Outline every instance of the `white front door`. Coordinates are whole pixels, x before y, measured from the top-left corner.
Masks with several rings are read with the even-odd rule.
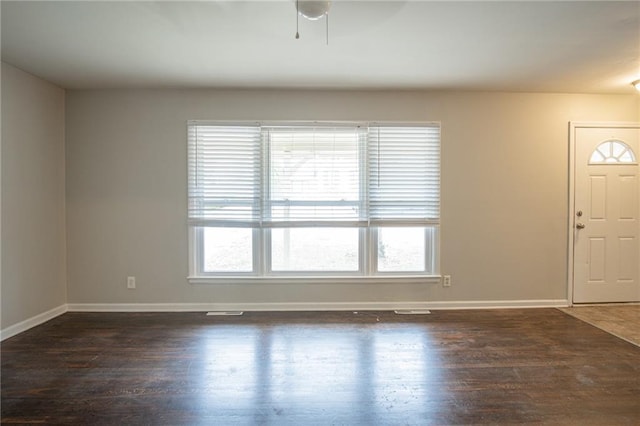
[[[574,172],[573,251],[573,303],[625,302],[640,301],[640,223],[638,219],[640,203],[639,168],[638,163],[640,151],[640,127],[617,127],[601,128],[575,126],[574,131]]]

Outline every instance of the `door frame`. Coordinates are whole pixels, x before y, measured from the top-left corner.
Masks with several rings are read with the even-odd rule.
[[[567,298],[569,306],[574,306],[573,297],[574,270],[575,258],[574,260],[575,231],[575,224],[576,220],[575,213],[575,200],[576,160],[575,156],[576,148],[576,130],[583,128],[618,128],[623,129],[636,128],[640,128],[640,122],[601,122],[579,121],[571,121],[569,124],[569,192],[568,215],[568,221],[567,225],[568,229],[567,284]]]

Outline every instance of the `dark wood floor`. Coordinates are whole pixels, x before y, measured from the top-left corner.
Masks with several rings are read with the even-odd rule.
[[[153,425],[361,425],[548,424],[571,425],[640,425],[640,348],[554,309],[520,310],[438,311],[426,316],[399,316],[389,312],[367,313],[248,313],[241,317],[208,317],[201,313],[69,313],[1,343],[1,397],[2,423]]]

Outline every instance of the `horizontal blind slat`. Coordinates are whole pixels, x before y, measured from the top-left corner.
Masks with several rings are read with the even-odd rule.
[[[257,224],[260,220],[261,188],[260,164],[261,160],[261,132],[259,126],[233,126],[189,124],[188,137],[189,150],[188,161],[188,213],[189,223],[211,223],[211,221],[219,221],[227,226],[234,224],[241,226]]]
[[[406,127],[379,125],[369,127],[368,140],[369,192],[369,217],[372,223],[380,223],[386,221],[409,221],[417,223],[428,221],[439,220],[440,200],[440,125],[416,126]]]
[[[190,122],[188,126],[188,223],[215,224],[222,226],[280,227],[285,226],[325,226],[328,222],[341,226],[362,226],[366,224],[432,224],[440,221],[440,128],[438,124],[404,126],[380,124],[365,129],[357,126],[261,126],[207,125]]]
[[[355,223],[365,217],[360,200],[363,191],[360,173],[365,136],[364,131],[354,126],[307,127],[295,126],[278,126],[266,129],[269,151],[268,163],[269,187],[269,202],[264,204],[263,226],[279,226],[283,224],[332,222]]]

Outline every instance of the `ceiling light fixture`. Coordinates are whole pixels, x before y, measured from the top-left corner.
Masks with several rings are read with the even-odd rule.
[[[640,91],[640,79],[638,80],[636,80],[631,83],[635,88],[636,90]]]
[[[302,16],[307,19],[313,21],[321,19],[322,17],[326,17],[326,40],[328,46],[328,29],[329,11],[331,7],[332,1],[328,0],[296,0],[296,33],[295,38],[299,40],[299,16]]]
[[[329,12],[331,5],[331,1],[302,0],[298,0],[298,13],[304,17],[310,20],[317,20],[321,18]]]

